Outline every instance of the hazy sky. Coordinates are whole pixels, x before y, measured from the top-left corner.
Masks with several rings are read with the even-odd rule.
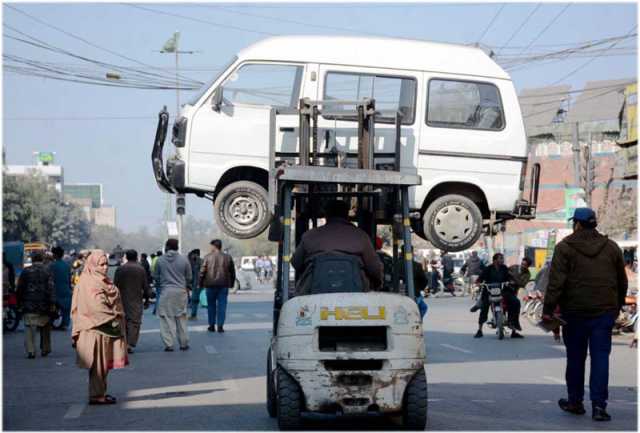
[[[94,47],[46,26],[42,22],[53,25],[106,49],[147,64],[166,68],[167,76],[173,73],[174,56],[157,52],[174,31],[181,31],[181,49],[199,51],[180,60],[184,75],[205,81],[238,50],[271,34],[384,35],[456,43],[474,43],[488,29],[481,42],[495,48],[507,45],[500,53],[518,53],[532,42],[565,7],[567,3],[508,3],[488,28],[503,3],[341,4],[169,4],[145,4],[141,6],[184,17],[159,14],[120,4],[9,4],[42,20],[37,22],[3,5],[3,53],[53,63],[99,70],[76,59],[29,46],[6,37],[18,35],[7,26],[78,55],[118,65],[135,65],[129,61]],[[55,151],[57,162],[64,166],[66,182],[103,182],[105,203],[116,206],[119,227],[129,230],[145,225],[154,225],[162,218],[164,196],[156,186],[151,169],[150,155],[159,109],[165,104],[175,113],[175,91],[110,88],[21,76],[5,71],[3,75],[3,138],[9,164],[29,164],[34,151]],[[572,3],[525,53],[563,49],[562,45],[627,34],[636,25],[637,8],[634,3],[619,4],[611,3],[588,4]],[[635,77],[637,73],[636,55],[599,57],[582,67],[590,58],[577,58],[531,66],[511,73],[517,89],[545,86],[581,68],[562,81],[579,90],[586,81]],[[209,201],[188,195],[187,212],[199,218],[212,218],[212,207]],[[617,46],[637,46],[634,40]],[[192,92],[182,92],[183,102]]]

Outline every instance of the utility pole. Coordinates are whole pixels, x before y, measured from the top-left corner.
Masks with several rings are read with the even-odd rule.
[[[581,169],[580,153],[579,136],[579,125],[577,121],[573,126],[573,144],[572,149],[573,153],[574,173],[574,184],[578,187],[581,183]]]
[[[174,53],[175,55],[176,96],[176,109],[175,120],[177,121],[180,114],[180,93],[179,58],[179,54],[194,54],[194,51],[183,51],[179,50],[179,44],[180,32],[176,31],[171,39],[167,41],[160,52],[163,53]],[[183,218],[186,211],[186,203],[185,194],[181,193],[176,193],[176,222],[178,234],[179,252],[182,253],[183,249]],[[167,195],[167,205],[170,213],[170,201]]]
[[[592,153],[592,135],[590,132],[587,144],[584,150],[584,167],[583,172],[584,174],[583,187],[585,191],[585,201],[588,207],[591,207],[592,201],[592,193],[595,187],[595,179],[596,175],[595,168],[596,168]]]

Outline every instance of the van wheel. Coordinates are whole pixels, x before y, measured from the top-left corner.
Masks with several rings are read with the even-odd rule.
[[[440,197],[428,206],[423,217],[423,230],[427,238],[436,248],[450,252],[462,251],[471,247],[480,237],[482,233],[483,221],[482,215],[477,205],[467,197],[459,195],[452,194]]]
[[[272,370],[271,351],[269,348],[267,356],[267,372],[266,376],[267,400],[267,409],[268,413],[271,418],[275,418],[277,415],[277,406],[276,404],[277,400],[276,391],[274,383],[274,375]]]
[[[214,214],[220,228],[227,235],[239,239],[247,239],[257,237],[269,226],[271,216],[268,207],[268,193],[263,187],[256,183],[249,181],[238,181],[228,185],[218,193],[214,205]]]
[[[406,387],[403,404],[403,425],[407,430],[422,431],[425,429],[427,420],[427,382],[425,372],[423,368],[421,371],[417,372]]]
[[[280,430],[296,430],[300,429],[302,422],[301,416],[303,404],[303,398],[301,390],[299,386],[292,377],[281,368],[277,367],[277,417]]]

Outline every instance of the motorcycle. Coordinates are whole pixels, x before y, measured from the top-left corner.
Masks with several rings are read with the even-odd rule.
[[[18,309],[17,302],[17,297],[15,293],[8,293],[3,295],[3,327],[4,331],[11,332],[15,331],[19,324],[22,316]]]
[[[505,328],[515,329],[506,321],[506,302],[502,294],[503,290],[508,286],[508,283],[494,283],[492,284],[481,284],[481,291],[487,291],[490,308],[492,315],[492,327],[495,327],[498,338],[500,340],[504,339],[505,333]]]

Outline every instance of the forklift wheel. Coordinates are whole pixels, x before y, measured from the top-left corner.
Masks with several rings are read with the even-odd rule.
[[[403,406],[403,426],[408,430],[417,431],[421,431],[425,429],[427,420],[427,384],[426,375],[423,369],[416,373],[407,386],[405,392]]]
[[[277,415],[279,428],[282,430],[299,430],[302,424],[301,415],[303,403],[303,396],[300,387],[290,375],[279,366],[277,369]]]
[[[277,401],[276,390],[274,384],[274,376],[272,371],[271,350],[270,348],[267,355],[267,373],[266,378],[267,388],[267,410],[270,417],[275,418],[277,415]]]

